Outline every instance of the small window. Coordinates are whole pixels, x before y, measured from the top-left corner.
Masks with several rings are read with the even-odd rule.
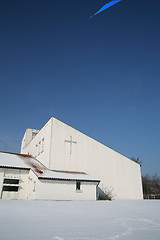
[[[41,152],[41,140],[38,145],[38,156]]]
[[[41,152],[44,152],[44,138],[42,139]]]
[[[34,132],[33,132],[32,133],[32,139],[38,134]]]
[[[4,179],[3,183],[6,184],[19,184],[19,179]]]
[[[20,187],[17,186],[3,186],[2,192],[3,191],[7,191],[14,192],[18,192],[18,188]]]
[[[81,184],[80,180],[79,182],[78,180],[76,183],[76,190],[80,190]]]
[[[38,143],[36,146],[36,152],[35,156],[39,155],[38,154]]]

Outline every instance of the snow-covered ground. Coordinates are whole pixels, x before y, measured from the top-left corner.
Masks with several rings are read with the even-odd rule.
[[[156,200],[126,201],[27,201],[5,200],[0,200],[0,240],[64,240],[110,240],[154,240],[160,240],[160,201]]]

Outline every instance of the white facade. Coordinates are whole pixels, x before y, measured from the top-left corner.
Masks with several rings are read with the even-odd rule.
[[[29,170],[16,169],[8,168],[0,168],[0,194],[1,194],[0,198],[3,199],[27,199],[28,197],[28,182]],[[3,187],[12,187],[19,188],[19,191],[15,191],[15,188],[14,191],[6,191],[8,190],[2,191]],[[7,179],[19,181],[19,183],[5,183],[4,180],[9,180]]]
[[[39,162],[35,159],[30,156],[26,156],[18,154],[4,153],[0,152],[0,199],[8,199],[41,200],[96,200],[96,190],[99,180],[94,179],[84,173],[58,172],[49,170]]]
[[[42,179],[44,180],[40,180],[37,182],[36,191],[36,199],[49,200],[96,200],[96,185],[98,184],[86,182],[81,182],[81,188],[80,190],[76,190],[76,181],[59,181],[54,180],[54,184],[52,180],[46,180]]]
[[[21,153],[30,154],[35,157],[40,161],[47,167],[52,170],[81,171],[86,173],[97,178],[101,180],[100,188],[104,191],[108,189],[112,189],[112,193],[115,199],[143,199],[142,189],[141,174],[140,165],[136,163],[130,159],[122,155],[101,143],[75,129],[60,121],[53,117],[45,124],[45,125],[37,134],[25,147],[24,142],[25,140],[27,142],[26,138],[27,129],[22,142]]]

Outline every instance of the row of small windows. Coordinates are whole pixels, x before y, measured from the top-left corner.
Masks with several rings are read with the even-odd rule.
[[[6,177],[3,181],[3,187],[2,191],[17,192],[18,192],[19,186],[19,179],[14,179],[10,178],[6,179]],[[78,181],[76,183],[76,191],[80,191],[81,189],[81,183],[82,182]]]
[[[19,179],[4,179],[3,183],[3,187],[2,191],[18,192],[19,186]],[[80,191],[81,189],[81,183],[82,182],[78,181],[76,183],[76,191]]]
[[[41,141],[40,140],[38,144],[36,144],[36,151],[35,156],[37,156],[41,154],[43,151],[44,153],[44,137]]]

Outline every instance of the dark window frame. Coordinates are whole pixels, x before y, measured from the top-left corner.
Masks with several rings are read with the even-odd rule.
[[[80,191],[81,189],[81,182],[80,181],[76,181],[76,191]]]
[[[18,192],[18,190],[19,186],[13,186],[7,185],[9,186],[4,185],[6,186],[3,186],[2,191],[4,192],[8,191],[6,192]]]
[[[7,178],[6,177],[3,181],[3,184],[11,184],[12,186],[12,184],[16,185],[19,184],[19,179]]]

